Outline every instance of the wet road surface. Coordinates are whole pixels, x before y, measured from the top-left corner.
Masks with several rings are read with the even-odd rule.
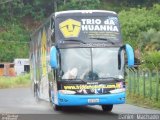
[[[158,110],[149,109],[127,104],[119,105],[115,105],[111,113],[107,113],[103,112],[100,106],[94,106],[74,107],[66,107],[64,108],[60,111],[54,111],[52,106],[49,102],[45,101],[41,101],[37,102],[33,96],[32,90],[29,88],[15,88],[11,89],[1,89],[0,92],[0,112],[1,114],[0,119],[6,120],[4,118],[7,116],[6,113],[13,114],[18,114],[18,120],[86,120],[109,120],[126,119],[126,116],[123,116],[123,114],[129,114],[127,115],[134,114],[160,114],[160,111]],[[131,118],[132,120],[132,116],[130,116]]]

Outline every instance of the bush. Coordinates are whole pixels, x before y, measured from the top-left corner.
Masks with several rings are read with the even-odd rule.
[[[139,40],[139,45],[141,49],[143,52],[147,51],[160,50],[160,39],[159,41],[160,35],[160,31],[156,31],[155,29],[150,29],[146,32],[142,32],[140,35]]]
[[[151,70],[156,70],[154,69],[159,70],[160,70],[160,51],[152,51],[145,53],[142,58],[142,61],[145,63],[143,64],[142,65],[143,68],[147,68]]]
[[[126,11],[124,10],[119,13],[119,16],[121,24],[123,38],[126,43],[130,43],[133,47],[137,47],[139,43],[138,38],[141,33],[147,31],[152,28],[156,30],[156,31],[160,31],[160,21],[159,17],[160,5],[156,4],[151,9],[141,8],[132,8],[128,11]]]

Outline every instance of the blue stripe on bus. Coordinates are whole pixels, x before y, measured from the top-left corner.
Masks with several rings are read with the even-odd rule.
[[[121,92],[123,93],[112,94],[98,95],[67,95],[59,93],[58,94],[58,105],[61,106],[74,106],[89,105],[97,105],[112,104],[121,104],[125,103],[125,99],[126,95],[125,92]],[[93,103],[89,103],[88,100],[90,99],[99,99],[99,102]]]

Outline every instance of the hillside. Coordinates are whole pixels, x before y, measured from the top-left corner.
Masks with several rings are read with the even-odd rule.
[[[59,0],[56,4],[47,0],[46,1],[40,0],[16,0],[12,1],[4,2],[0,2],[0,12],[1,16],[0,21],[0,45],[3,47],[0,47],[0,62],[11,62],[15,58],[25,58],[29,57],[29,47],[30,33],[36,29],[48,16],[56,10],[58,11],[62,10],[77,9],[98,9],[111,10],[116,11],[119,15],[122,30],[123,38],[126,43],[129,43],[137,49],[138,48],[144,46],[144,39],[146,39],[143,33],[150,35],[150,32],[153,32],[158,38],[160,29],[160,22],[159,17],[160,5],[154,3],[160,3],[160,2],[156,1],[146,0],[141,1],[135,0],[131,3],[130,0],[84,0],[80,1],[76,0]],[[160,48],[160,46],[155,45],[157,39],[155,36],[154,41],[154,45],[151,41],[153,40],[149,39],[147,47],[150,48],[156,49],[156,50]],[[138,46],[140,42],[142,46]],[[143,51],[144,49],[139,48]]]

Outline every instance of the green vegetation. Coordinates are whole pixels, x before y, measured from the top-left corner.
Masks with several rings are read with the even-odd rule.
[[[152,108],[159,109],[160,111],[160,102],[158,101],[152,100],[148,98],[143,98],[145,97],[136,94],[132,94],[128,93],[127,96],[127,103],[131,104],[135,104],[135,105],[148,108]]]
[[[100,6],[100,0],[77,0],[79,1],[73,0],[68,1],[70,2],[65,2],[64,4],[64,0],[62,5],[61,1],[62,2],[61,0],[60,4],[61,2],[60,7],[58,7],[58,11],[63,10],[72,10],[70,9],[74,10],[78,10],[76,9],[81,10],[85,10],[99,8]]]
[[[144,1],[135,0],[131,2],[130,0],[56,0],[52,1],[48,0],[44,1],[44,0],[15,0],[13,1],[0,2],[0,12],[1,16],[0,21],[0,43],[3,47],[0,48],[1,55],[0,56],[0,62],[8,62],[13,61],[14,58],[23,58],[28,57],[29,44],[27,44],[29,41],[29,37],[31,32],[40,25],[41,21],[42,21],[55,11],[65,10],[86,9],[97,9],[112,10],[118,12],[119,17],[121,25],[123,38],[125,42],[130,44],[136,49],[138,48],[142,53],[142,57],[141,55],[140,61],[145,61],[144,55],[148,54],[147,52],[151,50],[150,48],[154,49],[155,51],[160,49],[159,42],[160,21],[159,16],[160,7],[158,0],[142,0]],[[146,61],[142,63],[147,64]],[[21,51],[23,47],[23,52]],[[146,53],[146,49],[148,49],[147,51]]]
[[[152,72],[148,70],[144,71],[140,71],[134,70],[134,73],[133,71],[129,73],[127,74],[129,74],[128,81],[128,89],[130,93],[134,93],[139,95],[143,95],[145,97],[149,97],[150,99],[154,99],[158,100],[159,99],[160,101],[160,96],[157,95],[158,92],[160,95],[160,89],[157,88],[157,84],[159,79],[158,79],[160,76],[158,72],[156,71],[152,71]]]
[[[148,69],[142,70],[131,69],[126,73],[128,74],[127,79],[127,102],[129,103],[133,103],[138,105],[152,107],[160,109],[160,87],[159,89],[160,72],[157,71],[159,70],[154,70],[152,71]]]
[[[160,57],[159,59],[160,53],[160,52],[158,52],[160,49],[160,43],[159,39],[160,35],[160,21],[159,17],[160,5],[158,4],[154,4],[153,7],[149,8],[144,7],[140,8],[132,8],[128,10],[123,10],[119,12],[119,17],[121,24],[123,39],[125,42],[131,44],[135,49],[135,51],[139,51],[139,55],[135,52],[136,58],[140,61],[141,65],[140,67],[143,68],[152,70],[156,68],[159,69],[160,61]]]
[[[141,67],[145,69],[154,70],[160,70],[160,52],[156,51],[151,51],[144,53],[142,60],[143,60],[145,64],[142,64]]]
[[[30,85],[31,83],[30,79],[30,75],[28,74],[24,75],[15,77],[0,77],[0,88],[6,88],[21,87],[26,87]]]
[[[24,58],[28,57],[29,53],[28,54],[29,49],[29,45],[28,41],[29,39],[29,35],[27,31],[25,30],[23,26],[18,23],[4,23],[2,27],[0,28],[2,29],[0,33],[0,46],[1,44],[0,51],[0,61],[3,62],[11,62],[15,59],[13,58]]]
[[[151,8],[149,9],[145,8],[147,7],[141,8],[131,8],[131,9],[127,11],[125,10],[121,10],[123,11],[119,12],[119,16],[121,25],[123,38],[125,41],[126,42],[131,44],[131,45],[135,47],[133,48],[140,47],[142,46],[138,46],[141,41],[146,41],[144,38],[144,35],[142,38],[142,33],[149,31],[150,29],[154,29],[156,31],[154,32],[160,31],[160,21],[159,17],[160,5],[156,4]],[[144,42],[142,43],[146,44]]]
[[[12,62],[14,58],[25,58],[29,57],[29,45],[28,43],[30,39],[29,37],[31,32],[37,28],[45,18],[46,18],[52,13],[56,11],[65,10],[88,9],[99,9],[116,11],[118,13],[120,21],[124,43],[128,43],[132,45],[137,52],[135,52],[136,58],[141,64],[139,68],[143,70],[160,70],[160,39],[159,41],[160,35],[160,1],[158,0],[51,0],[18,0],[8,1],[2,2],[5,0],[0,0],[0,46],[1,44],[0,51],[0,62]],[[128,102],[131,103],[141,104],[149,106],[154,107],[160,108],[160,103],[154,100],[156,92],[152,90],[153,94],[152,99],[144,97],[142,93],[143,93],[143,87],[140,87],[138,94],[136,88],[135,93],[133,89],[132,94],[128,93]],[[7,78],[3,77],[0,78],[0,88],[2,88],[25,85],[29,85],[29,75],[27,75],[23,78],[22,76],[18,77]],[[159,85],[159,82],[155,82],[153,79],[153,89]],[[146,89],[149,89],[149,84],[147,80],[146,85]],[[143,82],[141,79],[139,87]],[[134,85],[134,82],[131,84]],[[148,92],[145,94],[148,95]],[[139,53],[139,55],[136,54]]]
[[[144,49],[140,49],[144,51],[142,52],[148,51],[152,51],[159,50],[160,46],[160,39],[159,41],[160,35],[160,31],[156,31],[156,30],[152,28],[153,29],[150,29],[146,32],[141,32],[140,36],[138,42],[139,40],[139,46]]]

